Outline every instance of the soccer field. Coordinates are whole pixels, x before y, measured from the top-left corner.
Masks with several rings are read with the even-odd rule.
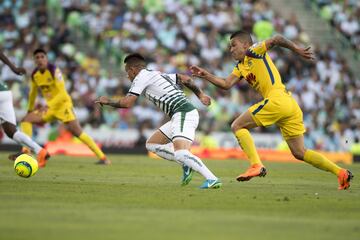
[[[95,159],[58,156],[51,159],[46,168],[39,170],[35,176],[25,179],[16,176],[6,154],[1,153],[0,172],[0,239],[117,239],[274,239],[278,240],[283,239],[360,239],[360,185],[357,178],[360,174],[360,164],[355,164],[349,167],[355,176],[350,191],[338,191],[336,177],[301,163],[293,164],[265,163],[268,169],[268,175],[264,178],[258,178],[248,182],[239,183],[233,179],[246,168],[248,162],[235,160],[221,161],[205,161],[209,168],[223,180],[222,189],[201,190],[197,188],[203,180],[197,173],[189,186],[180,187],[181,168],[177,165],[164,160],[155,160],[144,156],[110,155],[113,165],[109,166],[94,166]]]

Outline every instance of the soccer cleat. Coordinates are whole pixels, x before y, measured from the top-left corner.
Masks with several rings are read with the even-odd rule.
[[[193,173],[193,169],[185,165],[183,165],[183,176],[181,185],[184,186],[189,184],[192,179]]]
[[[105,157],[106,158],[101,159],[94,164],[101,165],[111,165],[111,161],[109,160]]]
[[[339,185],[338,190],[344,190],[349,188],[350,186],[350,182],[353,177],[354,177],[352,173],[349,170],[345,169],[341,169],[339,173],[338,178]]]
[[[51,157],[50,156],[46,149],[44,147],[38,154],[37,156],[38,166],[41,168],[46,166],[46,164],[47,160]]]
[[[265,176],[267,173],[266,168],[261,164],[255,164],[248,168],[246,172],[240,175],[235,179],[238,181],[249,181],[251,178],[259,176],[260,177],[265,177]]]
[[[209,179],[208,179],[203,182],[203,184],[198,188],[203,189],[216,189],[221,187],[222,185],[221,181],[218,179],[213,180]]]
[[[8,155],[8,159],[12,161],[15,161],[17,157],[18,157],[23,154],[25,153],[21,152],[17,152],[19,153],[10,154]]]

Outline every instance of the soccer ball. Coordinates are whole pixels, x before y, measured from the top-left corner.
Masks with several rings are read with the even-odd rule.
[[[34,175],[37,172],[38,168],[38,164],[37,160],[26,154],[21,154],[23,155],[18,156],[15,161],[14,163],[14,167],[16,174],[22,177],[27,178]]]

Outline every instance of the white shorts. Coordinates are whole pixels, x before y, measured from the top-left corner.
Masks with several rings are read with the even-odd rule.
[[[176,138],[183,138],[190,141],[194,141],[195,136],[195,132],[199,122],[199,115],[197,110],[196,109],[189,112],[178,112],[173,115],[170,121],[169,121],[159,128],[160,131],[168,138],[172,141]]]
[[[13,106],[13,102],[12,95],[11,91],[0,91],[0,124],[3,124],[4,122],[8,122],[13,124],[16,125],[16,119],[14,110]]]

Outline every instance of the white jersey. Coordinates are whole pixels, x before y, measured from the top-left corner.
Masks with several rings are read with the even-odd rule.
[[[8,89],[7,85],[0,80],[0,124],[2,124],[5,122],[9,122],[15,125],[16,125],[16,121],[15,112],[13,106],[13,99],[11,91]]]
[[[171,117],[177,112],[190,112],[196,108],[189,102],[184,93],[177,84],[177,74],[168,74],[157,71],[142,69],[138,74],[133,81],[130,88],[129,93],[138,96],[142,94],[148,99],[152,102],[158,107],[165,113]]]
[[[7,90],[0,90],[0,124],[4,124],[2,123],[7,122],[14,124],[12,125],[16,125],[16,121],[15,112],[13,106],[13,99],[11,91]]]

